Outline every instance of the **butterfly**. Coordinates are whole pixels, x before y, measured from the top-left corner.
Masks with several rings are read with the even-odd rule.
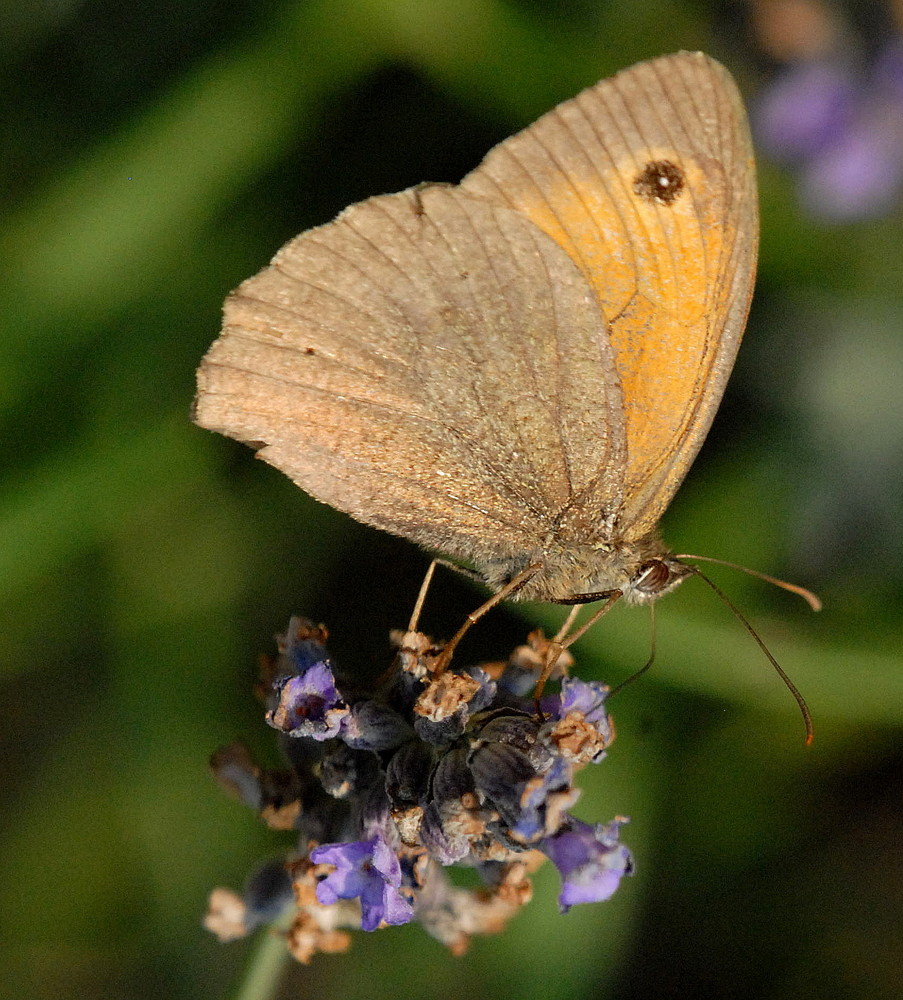
[[[583,91],[499,145],[459,185],[427,184],[365,200],[287,243],[262,272],[241,284],[225,302],[223,331],[201,363],[193,419],[204,427],[245,442],[312,496],[362,521],[472,565],[491,588],[525,599],[575,604],[614,594],[632,603],[646,603],[673,589],[692,571],[663,544],[657,526],[709,431],[737,353],[753,289],[759,236],[754,162],[746,115],[736,86],[726,69],[704,54],[683,52],[639,63]]]

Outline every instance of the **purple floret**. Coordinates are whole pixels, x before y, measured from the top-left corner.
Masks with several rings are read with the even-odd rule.
[[[568,762],[558,757],[544,774],[539,775],[525,786],[520,798],[521,814],[517,821],[511,825],[511,834],[518,840],[526,844],[534,842],[557,826],[559,812],[555,810],[556,799],[560,799],[564,804],[563,808],[569,808],[576,800],[578,792],[570,787],[572,769]]]
[[[579,712],[583,714],[585,721],[597,727],[601,725],[608,729],[608,715],[605,702],[610,690],[608,686],[598,681],[585,682],[577,678],[563,678],[561,684],[559,717],[562,718],[571,712]]]
[[[324,905],[332,905],[340,899],[361,898],[361,928],[366,931],[376,930],[382,922],[391,925],[405,924],[414,917],[413,905],[400,893],[401,870],[398,858],[382,837],[377,836],[365,841],[322,845],[311,852],[310,859],[317,864],[331,864],[337,869],[316,886],[317,900]]]
[[[617,888],[621,878],[633,872],[633,861],[629,850],[618,842],[620,825],[626,820],[615,820],[608,824],[592,825],[570,818],[557,834],[542,841],[539,847],[551,859],[558,869],[563,881],[559,902],[562,912],[566,912],[572,905],[601,901],[610,898]]]
[[[294,737],[308,736],[320,742],[336,736],[348,711],[336,687],[332,670],[326,660],[311,665],[303,674],[285,678],[277,688],[277,705],[267,713],[267,722],[272,726]]]

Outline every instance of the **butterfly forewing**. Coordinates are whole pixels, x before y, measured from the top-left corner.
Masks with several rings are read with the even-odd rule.
[[[679,53],[632,67],[576,96],[494,149],[462,183],[462,189],[500,200],[524,214],[559,244],[577,264],[593,288],[605,317],[627,405],[624,416],[628,458],[621,471],[625,499],[617,517],[620,538],[638,538],[653,529],[700,447],[717,408],[741,337],[753,285],[757,239],[757,210],[751,147],[744,111],[734,83],[722,67],[700,53]]]

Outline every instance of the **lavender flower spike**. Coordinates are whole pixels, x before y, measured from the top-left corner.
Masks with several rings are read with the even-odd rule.
[[[631,867],[630,853],[618,843],[619,821],[592,827],[569,814],[580,794],[573,777],[583,768],[604,758],[614,733],[606,708],[607,686],[563,676],[560,692],[548,695],[539,711],[531,691],[501,682],[506,671],[521,670],[534,678],[548,644],[540,632],[530,636],[529,656],[435,673],[436,646],[428,636],[408,632],[403,643],[424,669],[407,670],[404,656],[371,684],[348,673],[348,689],[336,675],[325,644],[326,628],[294,617],[285,636],[278,637],[278,656],[262,659],[260,692],[265,700],[267,722],[279,731],[284,768],[260,768],[239,744],[218,750],[212,762],[217,779],[276,829],[293,830],[297,839],[284,865],[272,862],[259,870],[243,896],[225,889],[213,892],[205,925],[223,940],[245,936],[261,923],[284,920],[283,908],[294,911],[285,942],[296,959],[307,964],[315,954],[346,950],[352,940],[341,928],[377,929],[416,921],[455,954],[463,953],[473,935],[495,933],[532,897],[530,876],[548,855],[562,872],[561,908],[608,898]],[[443,870],[453,864],[475,870],[483,884],[465,888],[446,881]]]
[[[414,917],[413,905],[400,893],[401,870],[398,858],[382,837],[378,835],[366,841],[320,845],[311,852],[310,860],[317,864],[331,864],[337,869],[317,885],[316,892],[317,900],[324,905],[332,905],[340,899],[361,898],[361,929],[367,931],[376,930],[383,922],[390,925],[406,924]]]

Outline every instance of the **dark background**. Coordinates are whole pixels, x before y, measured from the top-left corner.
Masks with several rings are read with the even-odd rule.
[[[278,976],[278,949],[265,936],[222,947],[199,926],[210,888],[240,884],[260,859],[288,845],[219,791],[205,770],[210,751],[238,737],[272,763],[276,748],[250,692],[257,659],[295,611],[329,625],[335,657],[368,670],[388,663],[388,629],[405,625],[428,556],[318,505],[240,446],[195,428],[187,419],[197,362],[217,332],[224,293],[265,264],[281,242],[361,198],[427,180],[457,181],[493,144],[580,88],[638,59],[698,47],[726,62],[754,104],[778,70],[758,41],[745,4],[553,2],[534,0],[361,0],[297,3],[24,0],[0,14],[0,76],[5,123],[0,140],[0,379],[5,467],[0,495],[0,667],[3,679],[0,840],[0,994],[11,998],[242,997],[492,997],[897,998],[903,957],[903,675],[900,652],[903,311],[903,216],[897,204],[873,218],[829,225],[805,213],[792,173],[761,158],[762,238],[760,278],[746,340],[717,423],[663,527],[676,549],[728,558],[815,587],[826,603],[818,617],[796,598],[726,569],[710,572],[744,610],[810,702],[817,734],[807,749],[795,703],[739,624],[703,585],[691,581],[659,606],[658,664],[611,705],[620,735],[604,764],[583,774],[578,816],[600,821],[622,813],[638,870],[611,902],[557,914],[555,872],[539,873],[536,897],[500,937],[475,941],[468,956],[453,960],[415,925],[356,937],[351,951]],[[580,675],[618,683],[644,662],[649,642],[648,615],[620,607],[576,649]],[[529,605],[500,611],[470,635],[463,657],[500,658],[538,622],[552,628],[563,612]],[[484,592],[445,573],[436,581],[423,626],[447,636]],[[853,23],[863,54],[884,28]]]

